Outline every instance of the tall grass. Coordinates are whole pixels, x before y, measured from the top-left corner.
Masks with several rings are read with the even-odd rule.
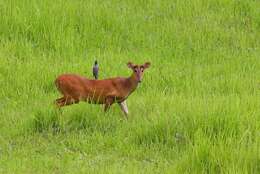
[[[0,163],[0,173],[244,173],[260,173],[260,97],[259,93],[260,63],[260,2],[256,0],[214,0],[210,1],[198,0],[167,0],[163,1],[149,0],[104,1],[62,0],[53,1],[47,0],[0,0]],[[136,63],[143,63],[148,60],[153,64],[145,73],[143,82],[127,101],[130,113],[128,121],[124,119],[118,106],[113,106],[107,115],[103,113],[101,106],[83,103],[64,108],[61,112],[54,109],[53,101],[60,96],[53,83],[58,74],[69,72],[91,77],[91,66],[96,58],[100,64],[100,79],[115,76],[127,76],[131,73],[125,64],[130,60]]]

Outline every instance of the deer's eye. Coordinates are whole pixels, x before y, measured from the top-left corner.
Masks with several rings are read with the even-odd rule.
[[[135,70],[134,68],[134,72],[137,72],[136,68]]]

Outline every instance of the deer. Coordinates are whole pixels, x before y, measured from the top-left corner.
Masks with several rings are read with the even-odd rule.
[[[128,110],[126,102],[127,98],[137,89],[139,83],[141,83],[143,76],[145,70],[150,67],[151,63],[147,62],[141,65],[133,64],[132,62],[128,62],[127,65],[132,71],[132,74],[128,77],[117,77],[99,80],[86,78],[86,77],[75,74],[63,74],[58,76],[55,81],[55,84],[58,90],[63,96],[55,100],[55,103],[58,108],[69,105],[76,104],[82,101],[92,104],[104,104],[104,112],[107,112],[111,106],[115,103],[119,104],[122,111],[128,119]]]

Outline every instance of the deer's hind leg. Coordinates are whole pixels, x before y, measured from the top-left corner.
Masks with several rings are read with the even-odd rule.
[[[55,105],[59,108],[61,104],[65,101],[65,97],[61,97],[61,98],[56,99],[54,103],[55,103]]]
[[[55,100],[56,105],[57,104],[63,101],[64,99],[64,97],[62,97]]]
[[[58,108],[59,106],[59,108],[64,106],[73,104],[74,103],[78,102],[79,101],[74,101],[72,97],[68,96],[64,96],[64,97],[57,99],[56,100],[56,104]]]

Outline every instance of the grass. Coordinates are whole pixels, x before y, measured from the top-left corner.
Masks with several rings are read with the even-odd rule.
[[[49,0],[12,0],[8,1],[0,0],[0,163],[0,173],[242,173],[260,173],[260,97],[259,93],[260,63],[260,2],[256,0],[214,0],[210,1],[200,0],[167,0],[163,1],[149,0],[104,1],[62,0],[53,1]],[[59,95],[53,82],[60,73],[71,72],[91,77],[91,67],[96,58],[100,64],[100,79],[115,76],[127,76],[131,73],[126,64],[130,59],[135,63],[143,63],[148,60],[153,64],[144,75],[144,81],[128,99],[128,105],[130,113],[128,121],[124,120],[118,106],[113,106],[107,115],[103,113],[100,106],[83,103],[64,108],[62,112],[56,111],[52,103]]]

